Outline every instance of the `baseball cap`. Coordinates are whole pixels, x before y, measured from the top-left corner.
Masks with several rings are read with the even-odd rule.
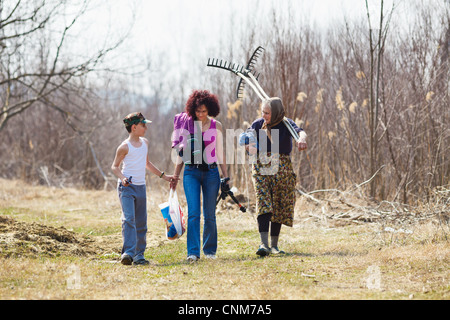
[[[123,120],[126,126],[130,126],[134,124],[135,124],[143,123],[148,124],[153,122],[149,120],[146,120],[142,113],[138,112],[134,112],[126,116]]]

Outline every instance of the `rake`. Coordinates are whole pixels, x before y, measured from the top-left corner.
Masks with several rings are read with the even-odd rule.
[[[243,98],[245,84],[248,84],[255,92],[263,102],[269,100],[270,98],[265,92],[260,85],[258,81],[260,74],[255,72],[254,68],[257,60],[262,53],[265,49],[259,45],[250,58],[246,66],[241,65],[229,62],[225,60],[213,58],[208,58],[207,67],[213,67],[223,69],[231,72],[235,74],[241,78],[238,84],[237,91],[237,97],[239,100]],[[292,126],[286,117],[284,117],[283,122],[289,131],[294,140],[298,142],[300,141],[300,137],[296,131]]]

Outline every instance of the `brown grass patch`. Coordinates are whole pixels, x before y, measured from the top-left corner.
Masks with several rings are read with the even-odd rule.
[[[261,259],[255,253],[260,241],[253,212],[242,213],[233,206],[224,205],[217,215],[219,238],[218,258],[214,260],[201,259],[197,264],[186,263],[186,237],[173,241],[165,240],[164,227],[157,204],[165,200],[162,192],[152,190],[148,194],[148,245],[145,257],[151,261],[148,267],[123,266],[118,262],[121,246],[120,207],[115,191],[95,191],[68,189],[56,189],[30,185],[17,181],[0,181],[0,299],[256,299],[450,299],[449,279],[450,249],[441,226],[430,220],[408,225],[411,233],[385,231],[387,225],[398,231],[401,226],[392,224],[333,219],[333,215],[343,218],[337,210],[323,212],[321,207],[302,198],[297,202],[294,228],[282,228],[280,247],[288,253],[279,257],[271,256]],[[181,190],[179,196],[185,207]]]

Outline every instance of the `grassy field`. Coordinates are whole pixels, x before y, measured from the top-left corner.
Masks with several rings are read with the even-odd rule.
[[[115,191],[88,191],[33,186],[19,181],[0,180],[0,299],[230,299],[450,299],[450,247],[446,233],[434,222],[426,221],[409,226],[409,232],[388,232],[379,222],[360,223],[320,219],[321,210],[301,197],[297,202],[294,228],[283,227],[279,247],[286,251],[285,255],[260,258],[255,254],[260,242],[253,211],[242,213],[234,207],[220,209],[217,215],[219,238],[219,249],[215,260],[202,259],[191,265],[186,260],[186,236],[174,241],[165,240],[163,222],[157,205],[165,200],[161,193],[154,190],[148,190],[148,245],[145,256],[150,262],[149,266],[122,266],[118,260],[121,247],[120,207]],[[185,196],[179,188],[179,197],[182,202]]]

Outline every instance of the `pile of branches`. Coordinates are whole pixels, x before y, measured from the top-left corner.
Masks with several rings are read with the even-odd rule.
[[[322,214],[322,218],[338,220],[343,220],[354,223],[378,222],[384,225],[411,225],[424,222],[431,221],[435,222],[441,227],[449,231],[450,223],[450,185],[438,187],[430,191],[429,197],[424,201],[415,205],[409,205],[397,202],[387,201],[376,202],[366,197],[361,189],[364,183],[355,186],[346,191],[342,191],[337,189],[330,189],[318,190],[307,192],[297,189],[298,192],[309,202],[321,207]]]

